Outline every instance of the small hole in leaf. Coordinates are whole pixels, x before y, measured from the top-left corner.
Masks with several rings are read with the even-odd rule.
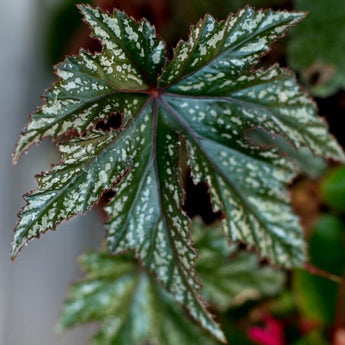
[[[309,84],[313,85],[317,85],[319,83],[320,77],[321,76],[319,71],[315,71],[309,75]]]
[[[270,264],[269,260],[266,258],[261,258],[259,261],[259,265],[261,266],[265,266]]]
[[[248,247],[246,243],[243,242],[239,242],[238,245],[238,249],[241,250],[247,250]]]
[[[118,112],[114,112],[112,113],[111,113],[107,121],[102,120],[97,123],[95,128],[97,129],[95,130],[101,130],[105,132],[107,132],[114,129],[118,129],[121,128],[122,124],[122,114]]]
[[[221,211],[213,212],[209,193],[209,189],[206,183],[200,182],[195,185],[190,173],[189,174],[186,183],[186,196],[182,207],[188,216],[188,217],[192,218],[198,215],[202,217],[203,221],[207,224],[211,224],[218,219],[222,219],[224,216]]]
[[[114,190],[112,189],[108,189],[110,190],[107,190],[103,193],[102,198],[102,203],[106,204],[110,202],[111,200],[115,195],[116,194]]]
[[[115,197],[116,193],[114,190],[115,189],[110,188],[112,189],[105,190],[101,196],[97,204],[97,209],[100,213],[103,220],[106,222],[108,218],[108,215],[104,209],[105,206]]]

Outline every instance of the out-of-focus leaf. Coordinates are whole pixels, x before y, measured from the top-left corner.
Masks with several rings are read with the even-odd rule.
[[[62,314],[59,328],[63,330],[78,323],[96,320],[101,321],[102,327],[101,332],[96,336],[95,344],[103,345],[118,344],[142,345],[151,340],[156,345],[197,344],[215,344],[192,324],[183,312],[181,307],[175,304],[170,296],[161,288],[159,284],[137,265],[130,255],[123,255],[119,257],[110,257],[104,254],[92,253],[81,257],[81,262],[86,274],[86,278],[72,287],[70,295]],[[206,227],[197,221],[193,223],[193,238],[200,255],[198,266],[202,282],[204,286],[203,295],[219,310],[223,310],[229,307],[234,301],[243,302],[248,298],[256,298],[275,294],[281,287],[284,277],[283,273],[268,267],[260,267],[255,254],[241,252],[237,245],[228,246],[217,226]]]
[[[62,314],[59,328],[62,330],[81,322],[97,320],[102,322],[102,329],[95,339],[95,344],[103,345],[118,344],[146,344],[149,340],[158,345],[193,344],[215,344],[192,324],[184,314],[181,308],[175,304],[170,296],[144,271],[139,267],[129,254],[114,258],[101,253],[92,253],[81,257],[81,262],[86,274],[86,278],[72,287],[70,295]],[[237,245],[228,246],[217,226],[206,227],[197,221],[193,223],[193,238],[200,255],[198,266],[201,279],[205,287],[203,295],[219,310],[224,310],[236,301],[243,302],[248,298],[256,298],[275,294],[281,287],[284,277],[283,273],[268,267],[259,267],[256,255],[240,251]]]
[[[164,28],[164,36],[169,44],[171,42],[176,42],[182,37],[186,37],[190,23],[197,21],[201,17],[208,13],[214,16],[218,19],[225,19],[228,13],[231,12],[236,13],[239,9],[248,5],[258,9],[259,8],[267,8],[282,9],[285,0],[199,0],[191,0],[187,1],[183,0],[168,0],[170,15],[171,20],[168,20]]]
[[[201,294],[218,310],[223,311],[232,306],[241,304],[248,300],[271,296],[277,294],[281,289],[285,279],[285,275],[281,272],[268,266],[259,266],[257,255],[239,250],[237,245],[227,245],[219,228],[215,226],[207,227],[197,223],[193,227],[193,237],[196,241],[196,245],[200,253],[200,257],[197,263],[197,269],[204,287]]]
[[[297,341],[292,344],[294,345],[331,345],[325,338],[321,331],[320,330],[316,330],[304,336],[300,339]]]
[[[324,324],[330,324],[334,321],[335,315],[338,290],[338,285],[332,281],[322,277],[314,275],[306,271],[297,271],[294,276],[294,287],[299,308],[306,317]],[[315,226],[309,242],[310,260],[313,265],[328,272],[338,275],[342,275],[345,268],[345,256],[344,233],[345,227],[343,222],[334,216],[328,215],[323,215]]]
[[[320,192],[323,199],[328,205],[336,209],[341,210],[345,210],[345,166],[340,166],[330,171],[328,175],[324,178],[321,184]]]
[[[55,64],[63,59],[68,47],[81,25],[80,19],[82,18],[76,6],[76,0],[63,0],[56,10],[52,13],[46,33],[46,48],[49,64]],[[81,2],[91,4],[93,0],[84,0]]]
[[[288,51],[289,64],[295,69],[301,72],[305,81],[311,85],[314,94],[323,97],[334,93],[337,89],[345,87],[345,66],[344,62],[345,58],[345,2],[337,0],[295,0],[295,9],[303,11],[309,11],[309,15],[302,24],[298,26],[291,35],[291,38]]]
[[[289,289],[287,289],[280,293],[278,297],[274,299],[274,301],[271,307],[270,308],[271,313],[280,317],[283,317],[287,315],[291,315],[296,311],[296,307],[294,297],[292,291]]]
[[[312,264],[330,273],[341,276],[345,267],[345,225],[342,219],[332,215],[326,214],[321,216],[316,224],[315,224],[312,235],[309,241],[309,253]]]
[[[101,330],[94,338],[93,345],[145,345],[149,344],[162,345],[188,345],[192,344],[215,345],[216,341],[210,339],[195,325],[190,321],[180,306],[158,285],[156,281],[140,268],[131,257],[119,257],[115,259],[104,254],[91,253],[81,257],[81,263],[86,273],[86,278],[72,287],[69,298],[65,304],[58,328],[63,330],[76,324],[92,321],[101,321]]]
[[[213,15],[219,19],[223,19],[226,17],[227,13],[232,12],[236,13],[239,9],[244,7],[247,5],[252,6],[256,8],[270,8],[275,6],[276,8],[283,4],[285,0],[192,0],[186,1],[180,0],[171,1],[171,3],[175,5],[172,9],[175,13],[185,16],[187,23],[192,22],[204,15],[205,13],[209,13]],[[180,6],[176,6],[176,1]]]

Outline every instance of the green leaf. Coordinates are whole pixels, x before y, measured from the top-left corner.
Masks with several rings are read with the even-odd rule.
[[[104,254],[91,253],[81,257],[81,263],[87,275],[85,279],[72,287],[69,298],[65,304],[60,320],[59,329],[63,330],[76,324],[92,321],[101,321],[101,330],[95,337],[93,343],[99,345],[109,345],[113,344],[124,345],[144,345],[150,343],[161,345],[173,345],[177,344],[186,345],[195,343],[208,345],[216,344],[191,322],[183,311],[159,285],[129,257],[111,258]]]
[[[79,213],[84,213],[94,205],[105,191],[113,189],[116,195],[105,208],[108,214],[107,233],[109,251],[114,254],[132,250],[145,267],[156,275],[158,279],[201,325],[219,339],[225,339],[199,295],[200,283],[194,269],[196,254],[190,237],[189,220],[182,210],[184,194],[180,175],[181,169],[180,154],[182,142],[187,144],[188,160],[195,182],[204,181],[208,183],[214,209],[223,211],[226,217],[221,226],[230,241],[240,240],[256,248],[273,262],[287,266],[301,265],[305,259],[305,248],[298,220],[292,212],[286,187],[294,175],[291,165],[274,150],[265,150],[250,145],[242,132],[247,128],[262,127],[270,133],[281,133],[298,148],[307,146],[313,153],[344,161],[344,153],[328,132],[324,121],[316,116],[314,103],[299,90],[293,74],[276,66],[266,69],[253,70],[253,66],[268,49],[270,44],[304,16],[300,13],[256,11],[249,7],[219,23],[209,15],[192,28],[189,40],[178,44],[172,60],[166,60],[164,43],[156,37],[154,29],[144,20],[136,22],[118,10],[112,14],[81,5],[81,10],[93,33],[103,43],[103,52],[93,55],[82,50],[78,56],[70,57],[55,68],[60,79],[44,95],[46,103],[34,114],[19,140],[14,157],[15,162],[24,150],[48,136],[56,140],[65,135],[75,136],[72,140],[60,143],[61,163],[37,177],[38,189],[25,197],[28,202],[20,214],[13,242],[12,257],[16,255],[27,241],[55,227],[61,221]],[[121,114],[121,125],[108,131],[97,130],[96,123],[110,118],[115,114]]]
[[[45,42],[45,56],[49,63],[55,63],[62,60],[65,54],[73,45],[73,40],[77,37],[78,29],[80,30],[80,14],[75,5],[75,1],[71,0],[67,0],[60,3],[54,8],[49,18],[49,22],[47,23],[47,27],[44,34]],[[91,4],[93,0],[85,0],[82,2]]]
[[[313,330],[305,335],[300,339],[292,344],[295,345],[330,345],[330,342],[326,339],[324,333],[323,335],[321,330]]]
[[[246,135],[251,142],[256,145],[262,145],[265,147],[277,147],[280,154],[287,157],[294,163],[298,170],[300,172],[313,179],[321,178],[326,173],[328,165],[326,160],[322,157],[313,155],[306,147],[297,150],[286,140],[282,136],[278,135],[272,137],[265,131],[259,128],[256,128],[251,130],[246,131]]]
[[[283,0],[212,0],[192,0],[188,3],[180,1],[180,6],[184,6],[184,9],[187,13],[184,15],[194,15],[192,16],[198,18],[205,13],[210,13],[217,18],[221,18],[226,15],[225,11],[230,12],[230,11],[235,12],[240,8],[249,5],[255,8],[266,8],[274,6],[279,6],[284,7]]]
[[[93,36],[101,40],[103,47],[102,53],[94,55],[82,50],[78,56],[68,57],[64,62],[55,66],[55,70],[60,79],[47,91],[42,95],[46,102],[39,111],[33,114],[30,122],[23,132],[17,145],[14,157],[15,161],[19,158],[20,154],[32,144],[40,141],[47,136],[56,138],[72,130],[81,133],[94,126],[95,122],[107,118],[112,111],[116,111],[126,114],[126,118],[136,115],[140,107],[140,91],[149,89],[156,79],[165,61],[165,50],[164,43],[156,38],[154,28],[150,26],[146,20],[137,23],[120,11],[116,11],[112,16],[85,5],[80,8],[86,20],[93,29]]]
[[[276,8],[284,8],[284,0],[191,0],[187,1],[181,0],[175,0],[173,4],[169,6],[169,11],[170,15],[163,28],[164,36],[168,42],[176,42],[180,37],[181,33],[187,33],[190,24],[196,21],[206,13],[208,13],[219,19],[225,18],[231,12],[237,12],[239,9],[248,5],[255,8],[269,8],[273,6]],[[176,30],[176,25],[178,25],[179,30]]]
[[[197,262],[197,270],[200,274],[200,279],[203,285],[202,296],[209,302],[219,311],[224,311],[230,307],[241,304],[245,301],[275,295],[280,291],[286,278],[283,273],[268,266],[260,266],[258,262],[258,258],[255,254],[239,250],[238,245],[233,244],[229,246],[225,242],[219,228],[215,226],[208,227],[204,226],[198,222],[193,222],[192,229],[196,247],[201,254]]]
[[[160,285],[141,268],[135,262],[130,255],[124,255],[114,258],[102,253],[91,253],[82,256],[80,261],[87,277],[72,286],[70,294],[62,313],[59,325],[60,332],[77,324],[96,320],[101,322],[101,331],[95,338],[94,343],[99,345],[114,344],[145,344],[150,341],[156,344],[215,344],[199,330],[188,318],[181,307],[176,304]],[[244,302],[246,291],[256,291],[255,296],[251,293],[248,297],[267,296],[277,293],[283,283],[283,274],[270,268],[258,266],[255,254],[241,252],[236,245],[227,246],[218,227],[205,227],[199,222],[193,222],[193,237],[196,246],[200,253],[197,267],[200,271],[200,276],[204,286],[203,295],[219,310],[225,310],[232,304],[234,299],[240,297]]]
[[[345,166],[341,166],[337,167],[332,170],[326,175],[321,184],[320,191],[321,196],[326,203],[332,207],[338,210],[345,210]]]
[[[82,11],[89,24],[93,27],[94,35],[103,41],[104,51],[93,56],[83,51],[78,57],[71,57],[57,67],[57,74],[62,78],[45,95],[47,102],[31,119],[18,144],[16,153],[48,135],[56,138],[67,131],[74,129],[80,133],[93,126],[96,121],[108,117],[109,113],[118,112],[122,114],[121,128],[106,133],[92,130],[84,137],[80,137],[59,145],[63,164],[57,166],[50,172],[37,176],[38,190],[24,197],[28,203],[21,213],[14,238],[12,256],[16,255],[25,242],[56,226],[61,221],[79,213],[83,213],[96,203],[105,190],[115,187],[117,197],[105,209],[109,213],[108,232],[109,251],[116,253],[133,249],[146,267],[153,271],[175,298],[186,306],[193,317],[218,338],[223,341],[223,334],[206,308],[198,293],[200,286],[194,267],[195,254],[189,234],[188,219],[181,210],[183,192],[180,186],[179,165],[179,133],[168,125],[170,121],[158,107],[156,102],[145,89],[149,90],[165,60],[164,44],[155,37],[154,30],[145,20],[137,23],[117,10],[112,16],[87,6],[81,6]]]
[[[338,90],[345,87],[345,68],[343,63],[345,56],[345,4],[336,0],[325,1],[323,0],[295,0],[295,8],[301,11],[309,11],[308,18],[296,28],[292,34],[288,49],[289,64],[295,69],[302,73],[304,80],[309,83],[314,94],[318,96],[325,97],[334,93]]]
[[[336,304],[339,303],[338,294],[339,285],[329,279],[312,274],[304,270],[297,270],[294,274],[294,290],[299,303],[298,306],[303,314],[309,318],[328,325],[333,325],[336,315]],[[310,260],[313,265],[327,272],[340,276],[342,276],[345,268],[345,232],[344,234],[345,226],[342,220],[332,215],[325,214],[320,217],[315,225],[309,242],[310,252]]]

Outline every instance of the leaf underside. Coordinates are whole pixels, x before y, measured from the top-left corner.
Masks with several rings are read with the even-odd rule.
[[[220,210],[226,215],[221,225],[228,241],[243,241],[276,264],[299,267],[305,259],[305,247],[299,223],[291,208],[286,186],[296,174],[291,164],[272,149],[266,150],[249,144],[245,137],[244,129],[260,127],[272,134],[280,133],[297,148],[307,147],[315,154],[344,161],[343,152],[330,135],[323,120],[315,115],[315,105],[298,87],[292,73],[275,65],[268,69],[252,70],[260,57],[268,51],[269,45],[303,17],[303,13],[256,11],[248,7],[220,22],[207,15],[191,29],[189,40],[178,42],[172,61],[166,59],[165,46],[145,19],[138,23],[118,10],[111,14],[86,6],[79,6],[95,37],[102,41],[103,51],[94,55],[82,50],[78,56],[69,57],[55,68],[60,79],[43,95],[46,102],[32,117],[20,138],[14,156],[15,162],[31,144],[39,142],[48,136],[60,141],[61,164],[37,176],[38,189],[25,197],[27,204],[21,212],[14,236],[12,256],[16,256],[26,242],[53,228],[62,221],[90,209],[108,189],[113,189],[116,195],[105,208],[108,215],[107,234],[109,252],[115,254],[131,250],[142,263],[189,312],[191,316],[218,339],[224,342],[224,336],[199,295],[200,283],[194,268],[196,255],[190,235],[189,220],[182,210],[184,194],[181,178],[181,146],[185,143],[194,182],[207,181],[214,210]],[[122,115],[121,127],[108,131],[96,130],[97,121],[106,121],[114,112]],[[74,138],[64,142],[59,139],[66,134],[74,133]]]

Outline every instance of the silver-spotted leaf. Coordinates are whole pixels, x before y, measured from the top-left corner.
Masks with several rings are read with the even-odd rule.
[[[48,136],[56,138],[71,130],[81,133],[94,126],[95,122],[108,117],[109,113],[113,111],[118,111],[132,117],[137,113],[137,92],[150,89],[156,82],[157,76],[165,61],[165,47],[163,41],[157,39],[154,28],[145,20],[138,23],[118,10],[112,16],[87,6],[79,6],[87,22],[92,28],[92,34],[101,41],[103,48],[102,53],[94,54],[81,50],[78,56],[69,57],[61,63],[55,66],[55,70],[60,79],[42,96],[46,101],[39,111],[33,114],[30,122],[23,132],[18,142],[14,156],[16,162],[23,151],[33,144]]]
[[[82,281],[72,286],[69,297],[65,304],[60,320],[59,329],[63,330],[77,324],[92,321],[101,321],[101,328],[98,334],[93,338],[93,345],[144,345],[148,344],[165,345],[183,345],[198,344],[209,345],[219,343],[209,338],[195,325],[189,319],[181,307],[176,304],[169,294],[159,285],[129,257],[112,258],[100,253],[91,253],[81,257],[81,262],[87,277]]]
[[[158,279],[201,325],[219,339],[224,340],[223,335],[199,296],[200,284],[194,268],[196,255],[190,235],[189,220],[182,210],[184,192],[180,176],[182,141],[187,146],[188,160],[195,182],[204,181],[208,183],[214,209],[224,212],[223,229],[229,240],[240,240],[256,248],[273,262],[288,266],[301,265],[305,258],[304,243],[298,221],[291,209],[285,186],[295,174],[289,163],[274,150],[265,150],[250,145],[243,134],[246,128],[261,127],[271,133],[282,133],[296,148],[307,147],[316,154],[339,160],[344,160],[343,152],[328,132],[324,121],[315,115],[315,106],[305,94],[301,93],[292,74],[277,66],[267,69],[253,70],[253,66],[268,49],[270,44],[304,16],[300,13],[256,11],[249,7],[219,22],[208,15],[192,28],[189,41],[177,44],[172,61],[165,58],[165,44],[156,37],[154,29],[144,20],[137,22],[118,10],[111,14],[82,5],[81,9],[94,34],[103,44],[102,52],[93,55],[82,50],[78,56],[70,57],[56,67],[59,80],[44,95],[46,102],[31,118],[17,145],[14,160],[28,147],[48,136],[57,139],[64,135],[75,135],[72,140],[60,143],[61,163],[37,177],[38,189],[26,196],[27,204],[20,214],[13,242],[13,258],[27,241],[56,226],[61,221],[91,208],[106,190],[113,189],[115,196],[106,207],[109,251],[114,254],[132,250],[148,270],[155,273]],[[108,131],[98,130],[97,122],[105,121],[115,114],[121,115],[121,125]]]
[[[88,23],[92,26],[95,36],[101,39],[105,48],[100,54],[92,55],[83,52],[78,56],[69,58],[57,67],[57,74],[62,78],[44,95],[48,102],[32,118],[19,141],[16,153],[48,135],[56,138],[68,131],[84,132],[98,121],[116,112],[123,114],[120,129],[104,132],[91,129],[85,135],[59,145],[62,163],[49,172],[37,176],[38,189],[25,197],[28,203],[20,214],[13,243],[13,258],[27,241],[56,226],[61,221],[79,213],[84,213],[97,202],[104,191],[114,188],[118,196],[105,208],[109,215],[108,230],[109,250],[114,253],[133,249],[145,266],[156,274],[158,278],[174,296],[176,300],[185,305],[192,316],[196,319],[218,339],[224,340],[224,336],[208,311],[198,293],[200,286],[194,267],[195,254],[189,234],[188,219],[181,209],[183,197],[179,173],[179,133],[151,94],[151,89],[164,60],[164,44],[156,38],[153,28],[144,20],[138,23],[118,11],[110,15],[83,5],[82,10]]]
[[[209,338],[190,321],[181,307],[180,308],[158,283],[136,264],[131,255],[124,255],[116,257],[110,257],[103,253],[92,253],[81,256],[80,260],[86,276],[83,280],[73,285],[68,299],[65,304],[60,320],[59,327],[61,331],[76,324],[92,321],[101,321],[101,329],[94,339],[94,344],[101,345],[121,344],[143,345],[151,342],[156,345],[195,344],[218,344]],[[269,267],[258,267],[256,255],[240,251],[236,245],[227,246],[224,240],[220,229],[214,226],[207,227],[198,222],[193,222],[192,226],[193,238],[200,255],[197,265],[204,288],[203,294],[217,310],[223,311],[233,304],[243,302],[247,298],[254,298],[271,295],[277,293],[282,285],[284,274]]]
[[[310,152],[308,148],[304,147],[298,150],[294,147],[286,140],[280,135],[270,136],[266,131],[259,128],[254,128],[245,132],[248,139],[252,143],[256,145],[261,145],[264,147],[277,147],[278,151],[284,156],[286,156],[293,162],[297,169],[299,173],[302,173],[311,178],[314,179],[324,176],[328,166],[328,163],[326,159],[320,156],[316,156]]]

